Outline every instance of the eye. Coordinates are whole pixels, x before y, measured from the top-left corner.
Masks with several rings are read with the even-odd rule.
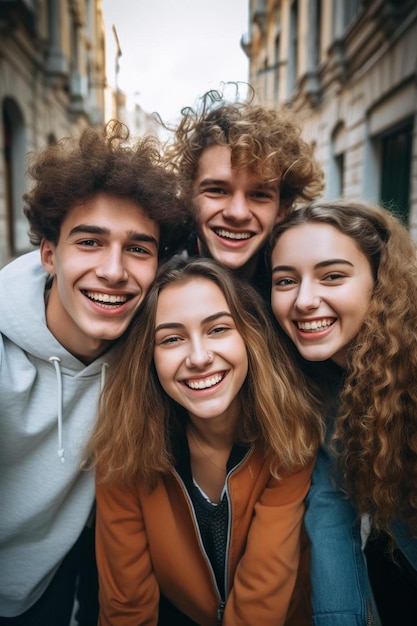
[[[209,334],[214,334],[214,335],[218,334],[222,334],[230,330],[230,327],[228,327],[223,325],[219,325],[210,330]]]
[[[95,240],[91,239],[84,239],[86,240],[76,241],[77,245],[80,245],[86,247],[97,247],[101,244]]]
[[[339,281],[345,278],[345,275],[339,272],[335,272],[337,271],[327,274],[323,279],[324,281],[329,282],[334,282]]]
[[[227,192],[224,188],[218,187],[209,187],[202,190],[203,195],[204,194],[213,195],[225,195],[228,193]]]
[[[140,246],[132,246],[128,248],[129,251],[139,255],[147,255],[151,254],[149,250]]]
[[[161,339],[156,339],[155,342],[159,345],[164,345],[168,346],[170,345],[174,345],[181,342],[182,338],[178,336],[169,336]]]
[[[290,287],[296,284],[296,280],[288,277],[282,277],[284,278],[279,278],[275,280],[273,284],[275,287],[282,288]]]
[[[257,199],[261,199],[272,200],[276,197],[275,196],[272,192],[262,191],[264,190],[260,190],[252,193],[251,196]]]

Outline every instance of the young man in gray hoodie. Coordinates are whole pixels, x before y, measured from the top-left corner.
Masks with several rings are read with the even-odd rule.
[[[159,259],[172,254],[183,241],[187,216],[178,199],[176,180],[160,163],[159,146],[149,137],[132,147],[128,145],[128,130],[119,123],[111,123],[103,131],[87,130],[78,138],[64,140],[40,153],[29,170],[35,185],[24,198],[26,215],[30,224],[30,240],[41,248],[17,259],[0,271],[0,419],[0,624],[27,626],[65,626],[69,624],[86,532],[94,508],[94,476],[81,468],[83,451],[95,418],[97,402],[107,366],[111,366],[112,345],[123,333],[138,310],[155,275]]]

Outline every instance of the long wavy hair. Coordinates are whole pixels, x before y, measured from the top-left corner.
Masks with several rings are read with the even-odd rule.
[[[417,533],[417,276],[416,249],[405,226],[390,211],[370,204],[338,201],[329,203],[315,202],[296,211],[276,227],[272,236],[272,246],[282,233],[292,227],[310,222],[330,224],[342,233],[352,238],[369,260],[375,279],[370,305],[360,331],[348,347],[348,365],[340,398],[341,404],[334,431],[333,448],[342,463],[344,487],[360,514],[371,513],[374,529],[390,532],[390,525],[395,518],[403,519],[413,533]]]
[[[249,96],[246,100],[226,101],[223,90],[212,90],[203,95],[194,107],[189,106],[182,109],[180,121],[175,128],[167,128],[174,132],[172,137],[165,146],[164,155],[167,165],[178,174],[183,196],[186,202],[190,203],[193,193],[193,187],[201,154],[210,145],[223,145],[230,147],[232,167],[238,169],[249,169],[260,182],[269,183],[279,182],[280,205],[287,210],[297,201],[309,201],[319,196],[324,188],[324,174],[314,156],[313,149],[301,136],[301,127],[295,116],[287,109],[276,110],[255,103],[255,91],[249,87]]]
[[[168,396],[160,385],[153,360],[156,313],[159,295],[164,288],[177,282],[206,279],[216,284],[223,293],[237,328],[247,347],[249,367],[247,376],[240,392],[241,414],[236,435],[238,442],[261,445],[271,461],[271,471],[277,476],[303,465],[312,460],[321,439],[321,420],[313,399],[304,388],[290,356],[278,341],[264,303],[252,287],[213,260],[200,258],[187,261],[179,257],[175,257],[161,268],[141,310],[120,342],[101,397],[96,425],[86,451],[89,467],[95,466],[101,480],[121,480],[130,484],[139,478],[151,488],[155,483],[156,477],[169,471],[174,461],[171,446],[172,431],[183,433],[186,419],[185,411]]]

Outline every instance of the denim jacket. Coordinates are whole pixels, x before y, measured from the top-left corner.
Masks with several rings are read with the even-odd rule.
[[[307,509],[305,515],[305,527],[310,540],[311,552],[310,574],[311,580],[313,618],[312,622],[314,626],[364,626],[374,624],[372,613],[372,596],[367,574],[365,558],[362,549],[360,527],[355,510],[339,488],[332,483],[332,457],[324,445],[319,451],[315,468],[313,472],[312,483],[307,499]]]
[[[313,626],[366,626],[379,624],[379,619],[373,605],[373,598],[367,572],[366,562],[362,547],[361,529],[355,509],[335,483],[333,459],[327,446],[323,445],[319,451],[312,477],[312,484],[307,499],[307,509],[305,515],[305,527],[311,543],[311,584],[312,592]],[[417,571],[417,540],[412,538],[402,522],[396,521],[392,527],[398,546],[410,565]],[[333,393],[339,389],[342,371],[340,370],[338,387],[332,389]],[[330,421],[327,435],[329,439],[332,430]]]

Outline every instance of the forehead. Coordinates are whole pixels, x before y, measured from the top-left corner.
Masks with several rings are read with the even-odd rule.
[[[267,185],[248,167],[232,168],[232,151],[230,146],[224,145],[214,144],[205,148],[200,155],[197,168],[197,179],[202,179],[207,178],[215,180],[232,179],[239,180],[239,182],[250,181],[251,184],[262,185]],[[278,182],[268,185],[277,188]]]
[[[189,277],[166,286],[160,293],[158,299],[156,316],[158,324],[164,318],[169,318],[175,321],[175,317],[185,318],[189,320],[196,319],[200,320],[217,312],[221,311],[230,312],[225,296],[219,286],[213,281],[203,277]]]
[[[333,225],[322,222],[309,222],[291,227],[280,235],[274,246],[272,254],[273,263],[283,262],[285,256],[285,262],[293,264],[297,263],[316,262],[325,258],[331,258],[350,257],[357,262],[365,260],[369,264],[367,256],[361,250],[355,239],[343,233]]]
[[[127,232],[135,233],[140,232],[147,233],[158,239],[159,235],[159,224],[148,216],[142,208],[131,199],[100,192],[92,197],[80,203],[74,205],[68,212],[62,222],[60,232],[60,236],[68,236],[80,225],[99,227],[109,234]]]
[[[231,151],[230,147],[226,145],[213,144],[204,148],[199,158],[197,170],[200,173],[212,170],[228,172],[231,168]]]

